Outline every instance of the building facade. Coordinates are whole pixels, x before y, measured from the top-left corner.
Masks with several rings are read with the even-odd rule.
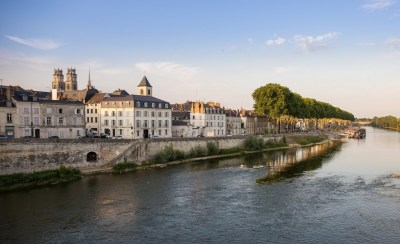
[[[225,136],[226,132],[226,118],[225,109],[221,107],[219,103],[209,102],[210,103],[198,102],[193,102],[190,113],[190,123],[193,127],[193,130],[195,134],[194,136],[217,137],[221,136]]]
[[[235,110],[228,109],[227,111],[226,109],[226,134],[229,135],[241,135],[242,133],[242,121],[240,116],[239,111]]]

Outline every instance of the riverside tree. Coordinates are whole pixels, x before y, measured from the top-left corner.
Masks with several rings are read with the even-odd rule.
[[[300,94],[294,93],[288,88],[275,83],[270,83],[258,88],[252,94],[254,101],[254,109],[256,114],[266,116],[276,121],[280,125],[280,118],[285,117],[285,118],[290,117],[300,119],[316,119],[316,127],[318,127],[318,119],[325,119],[324,121],[328,121],[327,119],[337,119],[354,121],[354,115],[337,107],[335,107],[328,103],[318,101],[311,98],[303,98]]]

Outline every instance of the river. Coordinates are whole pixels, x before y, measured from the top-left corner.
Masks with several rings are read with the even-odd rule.
[[[322,145],[306,149],[287,150],[214,160],[193,162],[160,169],[145,170],[121,175],[101,175],[85,177],[80,181],[62,185],[0,195],[0,243],[217,243],[400,243],[400,178],[393,177],[392,173],[400,173],[400,133],[368,127],[366,140],[350,140],[327,147]]]

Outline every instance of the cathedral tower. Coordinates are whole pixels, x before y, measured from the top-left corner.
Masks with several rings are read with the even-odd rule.
[[[65,83],[65,90],[68,91],[76,91],[77,89],[77,77],[76,70],[71,68],[68,68],[67,71],[67,79]]]
[[[53,79],[52,84],[52,89],[56,89],[58,91],[63,91],[65,88],[65,86],[63,72],[61,69],[54,69]]]

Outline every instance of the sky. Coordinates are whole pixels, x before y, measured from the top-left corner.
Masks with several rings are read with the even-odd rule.
[[[303,96],[326,102],[352,113],[359,118],[391,115],[400,117],[400,0],[200,0],[151,0],[141,1],[103,0],[65,1],[43,0],[29,0],[0,1],[0,75],[3,85],[17,85],[29,89],[49,91],[54,68],[63,69],[65,78],[68,67],[76,68],[78,78],[78,89],[85,89],[90,68],[92,84],[101,92],[112,92],[117,89],[124,89],[130,93],[136,93],[136,87],[145,74],[152,85],[154,96],[172,103],[195,100],[220,102],[223,107],[253,109],[252,93],[255,89],[268,83],[278,83]]]

